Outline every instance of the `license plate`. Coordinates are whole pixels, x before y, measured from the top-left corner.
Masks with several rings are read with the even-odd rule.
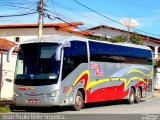
[[[37,99],[29,99],[28,102],[31,103],[37,103]]]

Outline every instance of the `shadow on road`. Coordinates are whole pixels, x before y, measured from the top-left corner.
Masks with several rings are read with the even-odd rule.
[[[28,107],[24,106],[23,107],[21,106],[11,106],[10,109],[12,112],[38,112],[42,113],[40,112],[45,113],[52,113],[56,112],[54,113],[61,112],[71,110],[71,107],[66,106],[68,107],[60,107],[56,106],[52,107],[30,107],[26,106]]]
[[[73,108],[68,106],[64,107],[60,107],[56,106],[52,107],[22,107],[11,105],[10,108],[12,112],[33,112],[48,113],[55,113],[67,111],[73,111]],[[98,107],[112,106],[121,105],[129,105],[127,101],[125,100],[116,100],[112,101],[108,101],[102,102],[91,103],[85,104],[84,110],[85,109],[86,109]],[[145,100],[141,100],[141,102],[145,102]]]
[[[98,107],[110,106],[123,105],[130,105],[127,100],[113,100],[111,101],[100,102],[94,103],[90,103],[86,104],[84,109]],[[145,102],[145,100],[141,100],[141,102]],[[136,103],[135,102],[135,104],[136,104]]]

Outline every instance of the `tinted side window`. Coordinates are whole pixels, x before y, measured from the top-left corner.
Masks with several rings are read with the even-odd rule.
[[[150,58],[152,58],[151,51],[149,50],[143,50],[143,49],[127,47],[123,46],[115,45],[104,43],[95,42],[89,41],[90,53],[90,60],[93,61],[106,62],[119,63],[123,63],[140,64],[148,64],[152,62]]]
[[[125,57],[123,56],[117,55],[122,51],[117,51],[113,45],[103,43],[95,42],[90,41],[89,43],[90,51],[90,60],[92,61],[107,62],[121,63],[125,62]],[[124,51],[123,55],[124,54],[126,54],[127,56],[128,52],[128,51]]]
[[[86,42],[76,41],[71,41],[71,47],[69,48],[64,48],[64,53],[63,66],[62,79],[63,79],[68,75],[82,63],[87,63],[88,61],[87,53],[87,49]]]

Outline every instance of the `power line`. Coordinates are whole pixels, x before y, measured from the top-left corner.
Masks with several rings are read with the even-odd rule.
[[[10,8],[14,8],[27,9],[36,4],[35,2],[29,2],[31,3],[25,2],[24,1],[20,3],[21,2],[15,2],[7,1],[3,3],[1,0],[0,3],[1,9],[3,7]]]
[[[2,6],[7,7],[15,8],[22,9],[29,9],[30,7],[31,6],[26,7],[28,6],[23,6],[10,4],[4,4],[6,5],[1,5],[2,8]]]
[[[0,21],[5,22],[10,21],[13,20],[11,21],[17,20],[22,18],[19,17],[29,16],[27,15],[23,15],[21,16],[6,17],[0,17]],[[8,15],[6,16],[11,15],[20,15],[26,13],[24,14],[29,13],[31,13],[31,11],[35,12],[36,11],[34,7],[34,9],[30,8],[23,10],[19,12],[10,14],[3,15],[1,16],[5,16]],[[32,15],[34,14],[30,14],[28,15]]]
[[[74,9],[67,6],[60,5],[55,2],[54,4],[53,1],[54,0],[50,0],[52,1],[52,5],[54,9],[55,14],[54,12],[54,14],[58,16],[64,17],[66,19],[74,21],[81,21],[81,20],[76,18],[75,16],[74,19],[70,17],[65,17],[69,15],[67,14],[64,15],[64,12],[63,15],[59,13],[55,10],[55,5],[56,5],[66,10],[75,14],[76,16],[77,14],[82,16],[86,18],[91,20],[89,17],[78,12],[77,11],[76,9],[72,10]],[[95,18],[92,18],[92,21],[94,19],[94,21],[97,21]],[[84,26],[85,29],[89,29],[88,28]],[[94,27],[90,25],[88,25],[91,27]],[[99,22],[100,21],[98,21],[98,22]],[[85,23],[85,25],[86,25],[86,24]]]
[[[1,9],[5,7],[5,8],[13,10],[12,9],[14,9],[14,11],[18,11],[15,13],[2,15],[2,14],[1,12],[0,19],[2,21],[7,21],[12,20],[19,17],[24,16],[31,15],[35,13],[36,13],[36,11],[35,6],[32,6],[36,3],[32,1],[33,2],[26,2],[18,0],[14,1],[4,0],[2,1],[0,1],[0,3]],[[22,9],[22,11],[19,10]]]
[[[160,10],[160,9],[152,7],[147,5],[141,4],[138,3],[125,0],[117,0],[119,3],[120,1],[124,3],[124,2],[128,4],[136,5],[136,6],[150,9],[155,10]]]
[[[0,15],[0,18],[12,17],[23,16],[24,16],[37,13],[38,12],[32,12],[28,13],[18,14],[6,15]]]
[[[128,27],[124,25],[123,24],[117,21],[102,14],[90,8],[76,0],[72,0],[82,6],[95,13],[105,18],[114,22],[123,26]],[[159,35],[152,33],[141,30],[133,28],[130,29],[136,30],[140,32],[141,32],[152,35],[159,36],[160,36],[160,35]]]
[[[16,0],[16,2],[14,1],[9,1],[11,0],[7,1],[3,0],[4,1],[0,1],[0,5],[10,4],[15,5],[24,5],[22,6],[27,5],[31,5],[32,3],[32,5],[36,2],[28,2],[24,1],[24,0],[20,2],[19,0],[19,2]],[[25,3],[24,4],[24,2],[25,2]]]
[[[55,11],[55,5],[57,5],[57,6],[66,10],[75,14],[76,15],[81,15],[81,16],[86,18],[91,21],[94,21],[94,23],[98,22],[98,24],[102,23],[100,24],[107,24],[104,22],[104,18],[103,20],[104,16],[102,19],[102,15],[101,17],[94,16],[96,15],[88,14],[89,15],[82,14],[82,11],[78,9],[76,9],[72,7],[72,8],[69,6],[63,4],[55,1],[55,0],[51,0],[52,4],[54,10],[57,15],[58,15],[57,12],[58,11]],[[87,23],[87,27],[83,27],[87,29],[93,27],[93,25]],[[77,17],[74,17],[74,21],[75,20],[81,21],[77,19]],[[117,15],[117,14],[112,13],[112,14]],[[139,17],[140,19],[140,16],[136,16]],[[71,19],[71,18],[72,17],[68,18]],[[54,3],[52,2],[54,1]],[[86,23],[85,24],[86,26]]]
[[[65,15],[63,11],[63,14],[60,14],[60,12],[58,13],[55,8],[55,4],[56,5],[64,9],[70,12],[72,12],[76,13],[76,15],[81,13],[76,12],[76,10],[73,11],[72,8],[64,6],[66,7],[63,7],[63,5],[58,5],[60,4],[57,5],[57,4],[54,0],[50,0],[50,2],[53,4],[51,4],[53,8],[52,13],[53,14],[57,16],[59,16],[59,18],[63,19],[59,21],[66,20],[62,22],[67,22],[67,24],[68,24],[72,25],[68,22],[66,21],[71,21],[69,22],[77,21],[82,21],[80,20],[75,17],[74,18],[73,20],[70,15],[66,14]],[[82,26],[83,28],[80,29],[81,28],[76,28],[79,29],[81,31],[85,32],[87,32],[83,30],[89,29],[87,27],[83,26]],[[70,17],[65,17],[68,16]],[[54,20],[56,19],[51,19]],[[54,14],[53,12],[54,10]],[[89,32],[88,34],[90,34]]]
[[[55,3],[56,5],[65,9],[70,10],[74,12],[78,11],[79,12],[81,12],[81,10],[76,9],[78,8],[74,9],[76,8],[71,8],[71,7],[58,2],[53,0],[50,1],[54,1],[54,5]],[[118,14],[113,12],[109,12],[108,14],[120,17],[125,16],[134,17],[138,18],[142,18],[143,17],[143,18],[148,16],[132,15],[134,14]],[[79,14],[80,14],[81,13],[79,13]],[[94,15],[94,17],[95,17],[95,16]]]
[[[52,6],[54,10],[55,13],[57,13],[56,9],[53,2],[55,1],[51,0]]]
[[[91,34],[90,33],[79,28],[73,25],[67,21],[59,17],[52,15],[51,15],[47,13],[44,14],[46,14],[48,18],[53,20],[57,19],[61,21],[66,23],[71,26],[87,34]],[[52,11],[46,9],[43,10],[47,11],[51,13],[54,14]],[[52,17],[53,17],[53,18],[52,19]]]
[[[90,17],[81,13],[80,12],[79,10],[71,8],[72,7],[64,6],[63,4],[57,3],[55,2],[56,5],[64,9],[77,15],[77,14],[82,16],[88,19],[92,20],[95,19],[93,20],[97,22],[101,22],[102,21],[98,21],[95,17],[96,16],[91,16],[90,14]],[[76,20],[78,20],[77,18]],[[52,1],[53,1],[54,0],[52,0]],[[56,13],[57,15],[57,12]],[[75,18],[74,17],[74,19],[75,19]],[[80,20],[79,19],[79,21],[80,21]],[[90,26],[91,26],[91,25],[90,24]]]
[[[152,35],[156,36],[160,36],[160,35],[148,32],[134,28],[131,29],[133,29],[140,32]]]
[[[108,17],[90,8],[84,5],[76,0],[72,0],[75,2],[84,7],[97,14],[107,19],[119,24],[124,26],[126,27],[128,27],[119,22]]]
[[[80,15],[92,21],[97,22],[98,22],[98,24],[102,23],[100,24],[104,23],[105,25],[104,21],[105,20],[101,18],[103,17],[97,17],[93,15],[90,14],[86,15],[82,14],[81,10],[78,10],[74,8],[72,8],[63,4],[61,4],[57,2],[55,2],[54,0],[51,0],[53,5],[53,1],[54,1],[54,3],[54,5],[55,5],[56,5],[66,10],[75,14],[76,15]],[[88,29],[92,27],[93,27],[93,25],[89,25],[89,24],[87,25],[91,27],[85,27],[83,28]],[[74,20],[82,21],[81,20],[75,19],[77,17],[74,17]],[[71,18],[72,17],[69,17],[69,21]],[[63,14],[62,18],[64,16],[64,12]],[[56,13],[58,16],[57,12]],[[52,6],[54,7],[55,7],[55,6]]]

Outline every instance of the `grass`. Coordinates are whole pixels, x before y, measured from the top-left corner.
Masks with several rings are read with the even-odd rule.
[[[0,108],[0,113],[4,113],[11,112],[10,109],[9,105],[1,105]]]

